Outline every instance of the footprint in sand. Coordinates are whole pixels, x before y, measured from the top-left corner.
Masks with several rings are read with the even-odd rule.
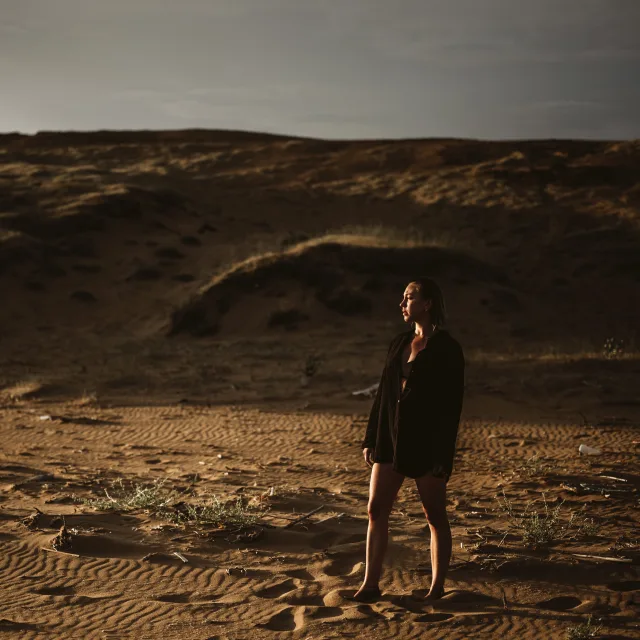
[[[606,585],[608,589],[615,591],[622,592],[626,592],[638,590],[640,589],[640,581],[620,581],[609,583]]]
[[[426,623],[430,623],[441,622],[453,618],[454,616],[453,614],[441,613],[429,613],[418,616],[415,620],[417,622]]]
[[[446,593],[442,599],[435,602],[442,602],[444,601],[452,603],[469,604],[480,604],[489,605],[501,603],[499,599],[489,595],[477,592],[464,590],[453,590]]]
[[[316,578],[306,569],[293,569],[291,570],[284,571],[284,574],[292,578],[304,581],[312,581]]]
[[[302,588],[285,593],[277,598],[278,600],[293,606],[312,606],[316,607],[320,606],[324,606],[324,601],[322,596],[318,594],[307,594]]]
[[[191,594],[187,593],[175,593],[171,594],[166,594],[157,596],[153,598],[156,601],[170,603],[180,603],[178,604],[187,603],[190,601]]]
[[[317,606],[311,606],[307,608],[307,613],[309,617],[314,619],[335,618],[343,614],[343,609],[339,607]]]
[[[364,562],[353,563],[353,555],[351,554],[342,558],[333,558],[330,562],[324,569],[325,574],[332,577],[339,576],[356,575],[364,572],[365,564]]]
[[[105,592],[90,594],[77,594],[75,587],[57,586],[44,586],[34,590],[33,593],[44,596],[52,597],[56,598],[56,602],[64,606],[92,604],[98,600],[115,598],[121,595],[121,593],[109,592]]]
[[[122,592],[111,592],[108,591],[104,592],[96,592],[92,593],[82,594],[82,597],[94,601],[99,600],[103,600],[117,598],[122,596]]]
[[[539,602],[536,606],[544,609],[556,611],[567,611],[583,603],[579,598],[572,596],[559,596]]]
[[[352,588],[346,588],[332,589],[322,597],[326,608],[333,609],[345,607],[344,611],[349,613],[348,617],[353,616],[355,611],[359,612],[356,617],[368,617],[379,614],[374,611],[369,603],[364,604],[360,604],[352,599],[353,596],[359,587]],[[383,595],[380,601],[390,599]]]
[[[256,592],[256,596],[263,598],[276,598],[297,588],[297,587],[293,579],[289,579],[280,583],[261,589]]]
[[[76,591],[74,587],[57,586],[44,586],[34,590],[34,593],[41,595],[50,596],[65,596],[74,595]]]
[[[572,613],[588,613],[603,615],[612,615],[620,612],[619,608],[607,603],[592,600],[588,600],[571,610]]]
[[[465,611],[471,609],[475,610],[479,607],[502,605],[502,601],[497,598],[482,593],[464,590],[452,590],[447,592],[441,599],[434,601],[430,601],[428,604],[439,609],[444,609],[458,611]],[[412,591],[411,596],[401,596],[398,600],[397,604],[411,610],[416,611],[414,604],[420,607],[428,603],[424,599],[427,593],[428,589],[417,589]]]
[[[336,531],[326,531],[312,537],[310,541],[311,547],[315,549],[323,549],[328,548],[342,535]]]
[[[366,533],[357,533],[345,535],[344,533],[332,530],[327,530],[312,537],[310,543],[313,548],[318,549],[334,548],[340,545],[350,545],[358,543],[364,543],[366,540]]]
[[[218,604],[216,601],[197,592],[187,592],[183,593],[171,593],[159,595],[153,598],[155,601],[168,603],[181,604]]]
[[[33,624],[27,623],[19,622],[4,618],[0,619],[0,632],[6,631],[31,630],[37,630],[38,626]]]
[[[297,611],[292,607],[287,607],[269,618],[269,620],[265,623],[260,623],[256,626],[265,628],[274,631],[296,631],[304,626],[304,615],[303,610]]]

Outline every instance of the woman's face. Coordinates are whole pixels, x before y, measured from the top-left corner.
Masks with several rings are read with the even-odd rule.
[[[410,283],[405,290],[400,305],[404,321],[408,323],[415,322],[422,323],[428,318],[428,311],[431,306],[431,300],[427,300],[423,299],[418,286],[414,283]]]

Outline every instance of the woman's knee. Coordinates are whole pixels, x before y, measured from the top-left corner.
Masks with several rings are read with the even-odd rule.
[[[373,521],[377,521],[381,520],[388,519],[390,514],[390,508],[386,505],[380,501],[372,500],[368,504],[368,513],[369,519]]]
[[[423,511],[427,520],[428,524],[436,528],[448,525],[448,519],[447,515],[446,508],[439,507],[425,506],[423,504]]]

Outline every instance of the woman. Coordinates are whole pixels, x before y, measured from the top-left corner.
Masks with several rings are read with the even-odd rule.
[[[464,387],[464,357],[460,345],[442,326],[445,320],[445,303],[439,287],[431,278],[421,277],[410,283],[406,288],[400,305],[404,321],[412,328],[396,336],[391,342],[362,445],[365,462],[372,468],[368,509],[369,515],[366,555],[366,570],[363,584],[353,597],[357,601],[370,602],[381,596],[378,584],[388,540],[388,523],[391,507],[406,476],[415,479],[431,535],[432,584],[425,600],[435,600],[444,596],[444,582],[451,555],[451,533],[446,511],[446,485],[452,472]]]

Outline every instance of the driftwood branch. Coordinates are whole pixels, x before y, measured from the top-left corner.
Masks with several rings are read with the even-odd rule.
[[[324,523],[332,519],[336,518],[340,518],[344,516],[346,514],[343,512],[339,513],[336,513],[332,514],[321,520],[319,520],[314,524],[319,524]]]
[[[305,514],[286,524],[283,528],[288,528],[306,519],[317,512],[324,508],[325,505],[322,505]]]
[[[579,554],[573,553],[572,555],[579,558],[589,559],[618,562],[623,563],[632,563],[632,559],[630,558],[609,557],[592,555],[588,554]]]

